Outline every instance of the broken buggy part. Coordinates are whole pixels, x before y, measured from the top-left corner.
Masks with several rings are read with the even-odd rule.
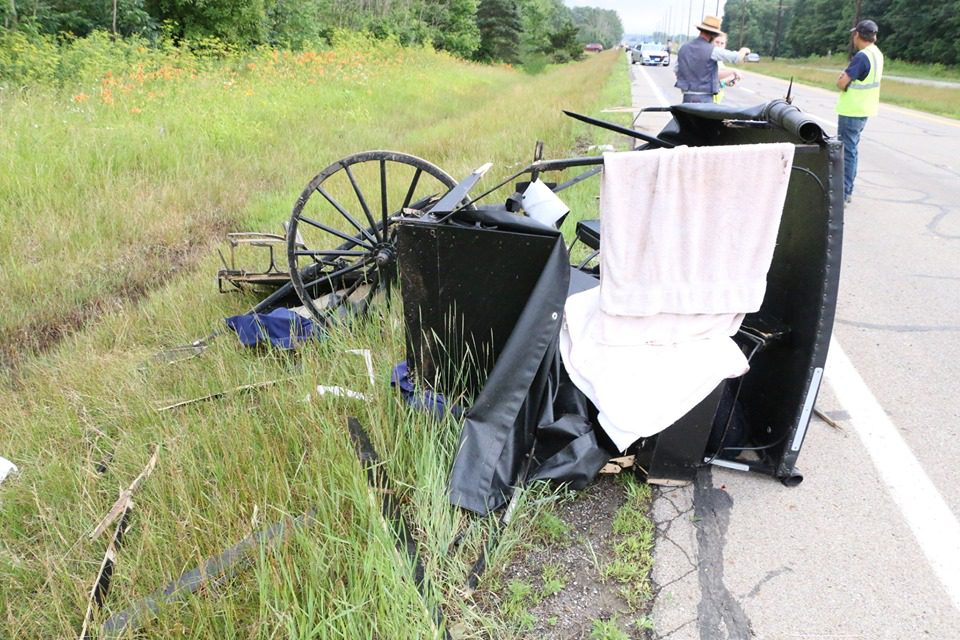
[[[444,624],[443,614],[440,607],[430,602],[429,595],[425,581],[426,573],[411,527],[404,517],[397,501],[389,487],[389,477],[367,433],[357,418],[348,417],[348,430],[357,456],[367,475],[368,492],[371,502],[377,503],[377,494],[382,495],[380,514],[389,525],[396,539],[395,545],[398,554],[404,555],[413,567],[415,584],[431,620],[435,626],[434,631],[442,630],[442,636],[445,640],[451,637]]]
[[[175,580],[137,602],[131,607],[114,614],[101,624],[99,638],[114,638],[127,637],[159,614],[164,607],[172,603],[186,600],[190,595],[209,587],[221,585],[256,561],[259,552],[268,552],[292,532],[304,529],[316,522],[316,510],[311,510],[294,518],[289,518],[252,533],[219,555],[207,559],[202,565],[182,574]]]
[[[222,330],[217,329],[205,337],[194,341],[188,344],[172,347],[161,351],[154,354],[151,359],[153,364],[165,365],[169,365],[199,356],[207,349],[212,341],[222,333]]]
[[[80,640],[89,640],[92,636],[90,631],[95,612],[101,610],[108,595],[112,582],[112,577],[120,548],[128,525],[133,503],[128,497],[123,511],[119,518],[113,535],[108,543],[96,577],[88,596],[88,601],[83,623],[79,636]]]
[[[396,265],[395,232],[391,221],[394,217],[416,211],[425,212],[436,203],[436,199],[457,186],[457,182],[440,168],[418,157],[393,151],[369,151],[348,156],[331,164],[310,181],[296,202],[287,228],[288,256],[291,283],[306,308],[320,323],[351,308],[362,310],[379,290],[386,289],[395,277]]]
[[[280,269],[277,263],[275,248],[287,246],[287,235],[256,232],[234,232],[226,234],[229,247],[229,261],[218,248],[222,266],[217,274],[218,292],[257,290],[274,290],[289,282],[289,273]],[[244,269],[237,266],[238,250],[243,247],[266,249],[268,260],[266,268],[259,270]],[[299,245],[303,248],[302,240],[298,240]]]
[[[673,148],[675,145],[660,138],[648,135],[616,124],[593,118],[577,113],[564,110],[563,113],[573,118],[586,123],[642,140],[656,147],[665,148]]]

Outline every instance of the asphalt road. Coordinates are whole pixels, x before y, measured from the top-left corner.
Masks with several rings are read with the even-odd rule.
[[[960,639],[960,392],[960,122],[882,104],[879,116],[869,119],[860,147],[860,167],[852,204],[846,206],[840,291],[833,340],[817,407],[838,425],[813,420],[798,462],[806,480],[791,490],[770,479],[717,468],[702,474],[694,488],[663,493],[654,507],[660,533],[654,578],[659,589],[654,614],[658,638],[781,638]],[[671,104],[680,100],[672,69],[631,67],[635,106]],[[752,106],[785,95],[788,83],[751,73],[747,64],[742,84],[727,91],[727,103]],[[815,118],[831,136],[836,133],[835,92],[794,85],[793,103]],[[664,125],[661,114],[642,114],[636,128],[654,134]]]

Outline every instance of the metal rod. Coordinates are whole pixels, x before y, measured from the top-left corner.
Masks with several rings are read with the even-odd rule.
[[[672,148],[676,145],[660,139],[619,125],[572,112],[563,109],[563,113],[578,120],[632,137],[640,139],[663,148]]]

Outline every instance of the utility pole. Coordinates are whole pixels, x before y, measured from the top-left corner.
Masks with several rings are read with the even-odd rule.
[[[745,0],[741,4],[739,8],[740,12],[740,20],[738,44],[738,49],[743,47],[744,33],[744,24],[747,5],[747,1]]]
[[[780,38],[781,21],[783,12],[783,0],[779,0],[777,16],[774,37],[774,43],[772,55],[772,59],[775,60],[778,54]]]
[[[860,21],[861,9],[861,0],[855,0],[855,5],[853,25],[851,26],[855,27]],[[853,42],[853,38],[851,33],[848,45],[848,57],[852,58],[856,52]]]
[[[113,9],[112,16],[112,32],[115,39],[117,32],[117,0],[113,0],[113,4],[112,9]]]
[[[16,7],[15,0],[10,0],[10,4],[11,12],[10,18],[12,22],[12,26],[16,27],[18,20],[17,11]]]
[[[688,7],[688,19],[686,27],[684,33],[688,36],[687,39],[688,41],[690,39],[689,34],[690,36],[690,26],[692,22],[692,1],[694,0],[689,0]]]

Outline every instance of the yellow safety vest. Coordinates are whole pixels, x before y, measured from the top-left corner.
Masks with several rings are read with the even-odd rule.
[[[883,71],[883,56],[876,44],[872,44],[861,50],[868,58],[870,62],[870,71],[864,80],[853,80],[846,90],[840,93],[837,105],[837,113],[844,116],[857,117],[867,117],[876,115],[878,111],[881,80]]]

